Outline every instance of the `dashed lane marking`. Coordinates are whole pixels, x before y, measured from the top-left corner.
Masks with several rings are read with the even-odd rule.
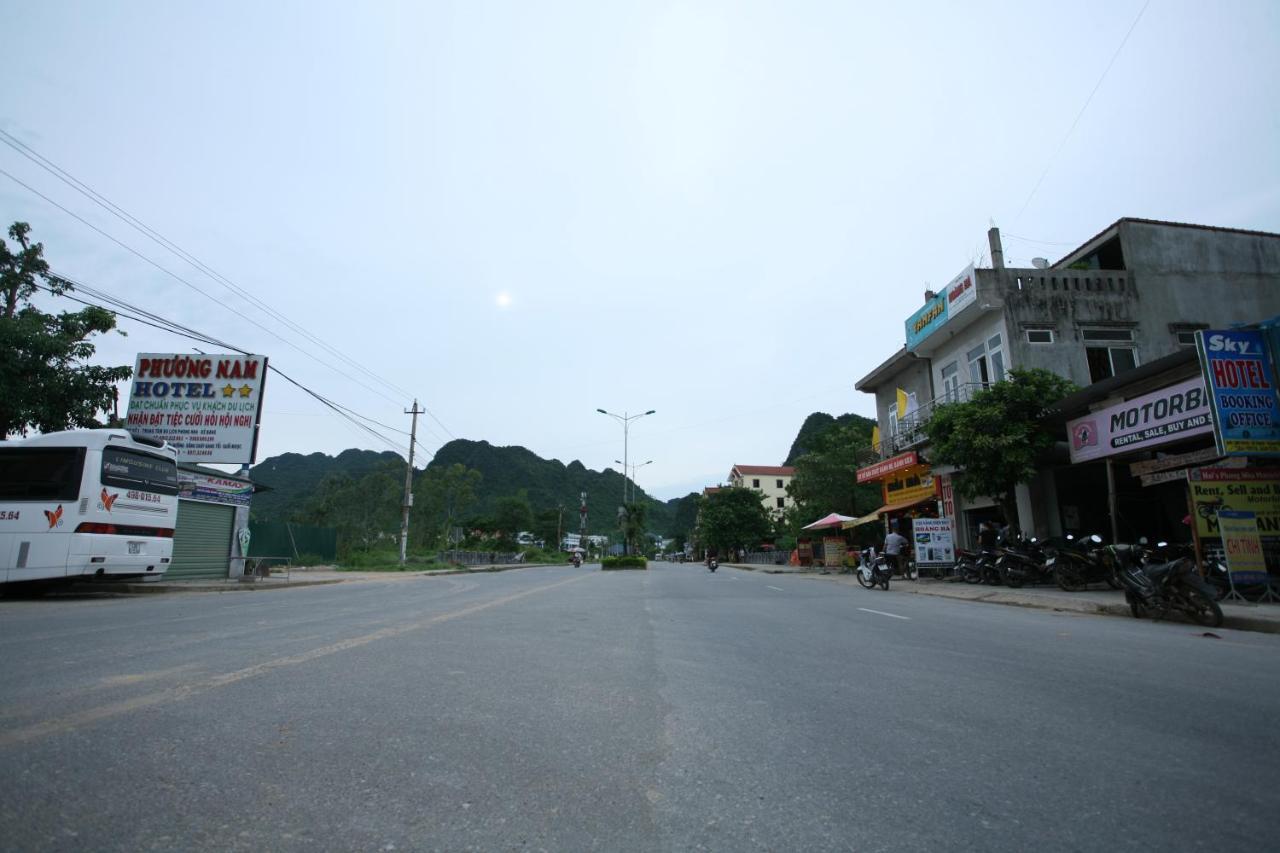
[[[859,607],[858,610],[901,620],[910,620],[910,617],[903,616],[873,609]]]
[[[781,592],[785,590],[782,589],[775,586],[769,585],[768,588],[771,589]]]

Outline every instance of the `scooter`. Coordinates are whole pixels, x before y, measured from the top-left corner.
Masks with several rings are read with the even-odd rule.
[[[581,555],[575,552],[571,559],[572,563],[575,568],[581,567],[582,561]]]
[[[707,560],[707,566],[710,572],[714,573],[718,567],[718,562],[717,558],[713,557],[709,557]]]
[[[884,555],[876,555],[873,549],[869,548],[861,552],[861,561],[856,573],[860,585],[867,589],[873,589],[879,584],[887,592],[889,588],[889,582],[892,572]]]

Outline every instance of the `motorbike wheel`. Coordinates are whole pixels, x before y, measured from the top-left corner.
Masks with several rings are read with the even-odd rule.
[[[977,567],[971,564],[966,563],[961,568],[961,577],[963,581],[968,584],[979,584],[981,581],[981,574]]]
[[[887,574],[882,578],[881,584],[883,588],[886,593],[889,589],[889,578]]]
[[[1189,614],[1196,623],[1206,627],[1221,627],[1223,620],[1223,614],[1218,604],[1203,593],[1195,589],[1191,589],[1186,591],[1186,600],[1189,606]]]
[[[1106,575],[1105,580],[1106,584],[1113,590],[1118,590],[1122,588],[1122,584],[1115,572],[1111,571]]]
[[[873,589],[876,584],[874,579],[866,577],[863,572],[859,570],[857,573],[857,578],[860,585],[866,589]]]
[[[1006,570],[1003,574],[1004,584],[1011,588],[1017,589],[1022,587],[1025,582],[1025,577],[1020,570]]]
[[[914,560],[906,560],[904,564],[903,574],[906,579],[913,580],[917,580],[919,576],[918,568]]]
[[[1131,596],[1128,601],[1132,616],[1137,619],[1143,619],[1146,615],[1146,611],[1140,600],[1135,596]]]
[[[1068,569],[1060,568],[1056,568],[1054,574],[1054,579],[1061,590],[1072,592],[1076,592],[1085,588],[1085,585],[1078,575]],[[1131,607],[1136,599],[1130,599]]]

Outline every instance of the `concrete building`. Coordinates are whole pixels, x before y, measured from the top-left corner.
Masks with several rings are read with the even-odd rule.
[[[795,475],[795,468],[790,466],[733,465],[728,478],[730,486],[750,489],[760,494],[762,503],[772,518],[780,518],[786,509],[794,505],[794,500],[787,494],[787,487]]]
[[[875,395],[881,442],[865,454],[864,469],[909,451],[920,451],[927,461],[926,439],[920,429],[936,406],[968,399],[973,392],[1003,379],[1011,368],[1045,368],[1085,387],[1193,346],[1195,330],[1244,323],[1280,313],[1280,234],[1128,218],[1116,221],[1055,263],[1031,268],[1005,268],[999,229],[989,231],[992,268],[966,267],[941,292],[926,292],[925,304],[905,320],[905,346],[857,382],[854,388]],[[970,544],[979,522],[999,515],[993,501],[952,501],[945,470],[935,468],[942,514],[954,517],[960,542]],[[1018,488],[1019,527],[1047,535],[1059,525],[1046,511],[1053,486],[1051,475]]]

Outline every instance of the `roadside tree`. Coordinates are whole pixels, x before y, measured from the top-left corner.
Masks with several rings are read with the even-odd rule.
[[[97,416],[111,409],[116,399],[116,383],[132,376],[131,366],[108,367],[86,364],[96,351],[89,338],[116,328],[115,314],[93,305],[79,311],[48,314],[31,305],[31,297],[42,287],[57,297],[74,289],[70,283],[51,273],[41,244],[29,240],[30,225],[16,221],[7,232],[16,245],[13,249],[0,238],[0,298],[4,299],[0,322],[0,416],[0,437],[36,430],[42,432],[103,426]]]
[[[1011,370],[1008,378],[976,393],[970,400],[939,406],[924,427],[931,445],[929,454],[932,464],[956,466],[952,486],[965,498],[990,496],[999,502],[1009,525],[1017,524],[1015,486],[1031,479],[1048,458],[1060,436],[1044,424],[1045,407],[1077,389],[1071,381],[1043,369]]]
[[[702,546],[716,549],[723,555],[740,548],[749,549],[771,538],[772,522],[757,493],[749,489],[733,487],[720,489],[702,497],[700,501],[698,540]]]

